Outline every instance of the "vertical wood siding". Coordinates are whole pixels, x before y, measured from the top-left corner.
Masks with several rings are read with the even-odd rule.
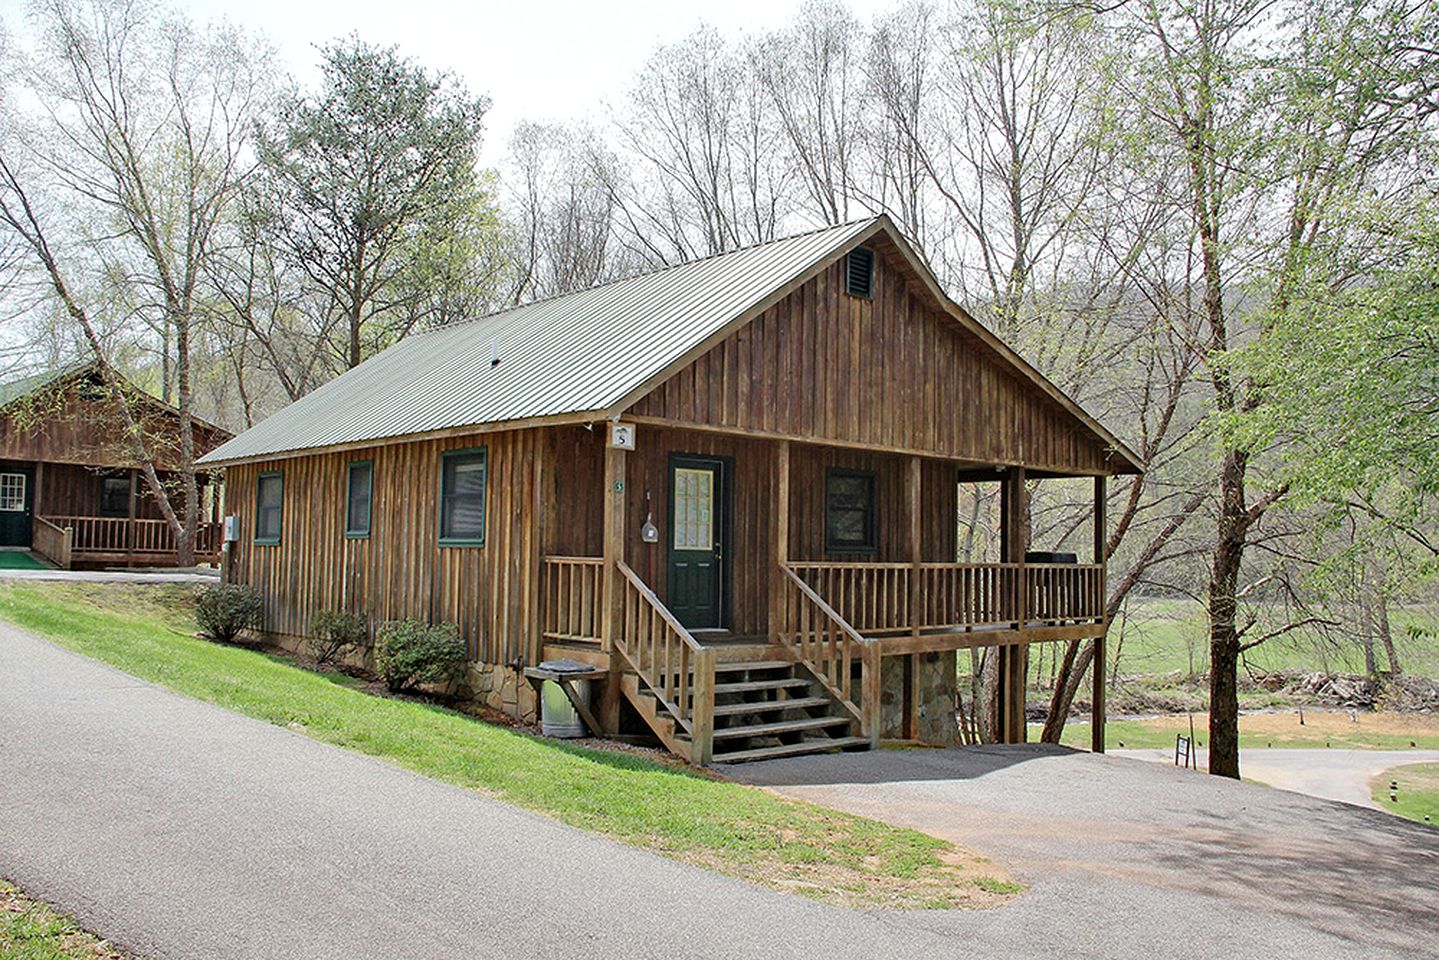
[[[536,518],[542,511],[535,477],[545,436],[539,430],[526,430],[411,443],[239,465],[227,471],[230,509],[240,520],[235,566],[236,581],[255,586],[265,598],[264,629],[275,634],[309,636],[312,616],[321,610],[347,610],[367,616],[372,628],[385,621],[405,618],[455,623],[466,639],[472,659],[501,664],[523,655],[531,663],[539,656],[533,605],[538,590],[539,552]],[[438,542],[439,459],[444,451],[480,446],[488,449],[486,543],[476,547],[441,547]],[[274,470],[284,471],[282,542],[273,547],[253,543],[256,474]],[[345,537],[346,488],[349,462],[368,459],[374,463],[371,536],[365,540]]]
[[[1106,470],[1104,445],[1077,420],[941,311],[902,267],[897,253],[884,242],[876,245],[873,299],[860,299],[844,293],[844,258],[664,382],[630,409],[636,415],[799,437],[831,440],[922,452],[980,463],[1023,463],[1041,469],[1099,472]]]

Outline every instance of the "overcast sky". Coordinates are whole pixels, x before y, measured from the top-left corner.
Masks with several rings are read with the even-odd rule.
[[[492,97],[483,152],[484,163],[493,164],[501,157],[512,126],[522,119],[557,120],[581,117],[622,95],[632,74],[658,43],[679,39],[704,21],[728,35],[768,30],[783,24],[800,4],[800,0],[613,0],[609,2],[565,2],[561,0],[504,0],[474,3],[404,0],[170,0],[200,21],[224,17],[265,34],[279,49],[290,70],[305,83],[316,78],[314,45],[353,31],[369,42],[398,45],[402,52],[429,67],[449,70],[462,76],[471,90]],[[0,0],[4,20],[15,30],[29,4],[25,0]],[[850,0],[849,6],[863,19],[895,4],[896,0]]]

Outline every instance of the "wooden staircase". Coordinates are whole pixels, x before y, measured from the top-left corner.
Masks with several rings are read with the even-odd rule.
[[[711,763],[751,761],[842,749],[868,748],[870,740],[858,735],[857,722],[804,667],[784,659],[717,661],[715,668]],[[623,678],[622,689],[630,703],[671,751],[693,760],[692,735],[631,672]]]

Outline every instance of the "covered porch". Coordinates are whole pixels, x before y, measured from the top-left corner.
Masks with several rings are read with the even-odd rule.
[[[1024,694],[1029,644],[1105,636],[1103,544],[1105,477],[1093,476],[1092,562],[1057,562],[1030,552],[1027,483],[1032,478],[1065,475],[1050,471],[641,422],[620,439],[566,436],[559,440],[573,468],[545,484],[538,620],[544,659],[569,657],[608,671],[596,715],[608,733],[620,732],[625,702],[669,748],[697,763],[873,745],[886,738],[938,743],[953,726],[956,650],[991,647],[1001,666],[997,734],[1005,743],[1025,740]],[[959,488],[963,483],[1000,483],[999,558],[990,563],[959,561]],[[1103,671],[1095,671],[1095,749],[1103,746]]]

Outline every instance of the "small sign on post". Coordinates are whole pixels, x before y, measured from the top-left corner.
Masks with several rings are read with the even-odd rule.
[[[635,425],[616,422],[610,422],[609,427],[609,446],[617,449],[630,450],[635,450]]]
[[[1194,752],[1192,739],[1181,734],[1176,734],[1175,765],[1180,767],[1197,769],[1197,762]]]

